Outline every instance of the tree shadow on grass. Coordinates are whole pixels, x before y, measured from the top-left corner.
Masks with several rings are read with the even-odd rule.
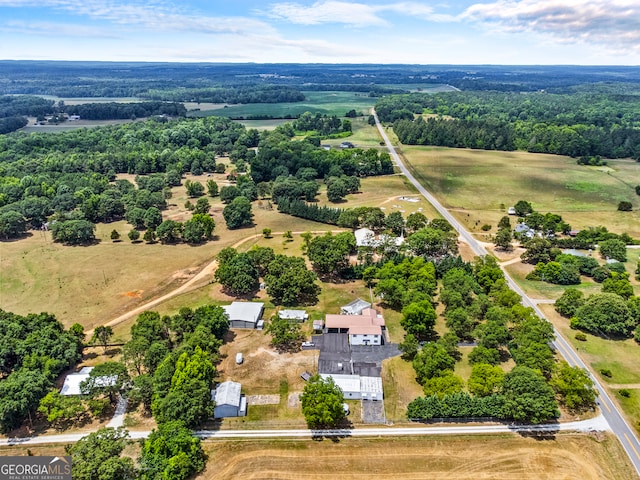
[[[560,431],[558,422],[554,422],[550,423],[537,425],[513,424],[509,424],[509,429],[520,435],[522,438],[532,438],[538,441],[542,441],[555,440],[557,435]]]
[[[339,443],[343,439],[351,437],[351,432],[353,428],[353,424],[347,417],[337,424],[335,428],[321,429],[310,429],[312,434],[312,440],[320,442],[326,438],[327,439],[334,443]]]

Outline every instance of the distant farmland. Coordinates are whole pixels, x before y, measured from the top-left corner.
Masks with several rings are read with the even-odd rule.
[[[369,109],[375,104],[377,98],[369,97],[366,93],[354,92],[333,91],[309,92],[304,92],[306,100],[302,102],[233,105],[209,110],[189,111],[188,116],[224,116],[237,119],[242,118],[264,117],[279,118],[294,118],[307,111],[316,112],[329,115],[344,116],[347,111],[354,109],[359,113],[368,114]]]

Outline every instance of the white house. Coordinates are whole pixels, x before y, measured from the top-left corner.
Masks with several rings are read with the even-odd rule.
[[[223,307],[229,319],[230,328],[236,328],[261,329],[263,322],[261,319],[264,307],[264,303],[260,302],[234,302],[229,305]]]
[[[330,374],[319,374],[323,379],[332,378],[334,382],[342,391],[345,399],[381,400],[383,400],[383,394],[382,379],[379,377],[363,377],[356,375]]]
[[[354,235],[356,239],[356,247],[375,247],[377,243],[375,239],[375,233],[371,230],[367,228],[361,228],[354,231]]]
[[[214,418],[222,418],[246,416],[247,405],[246,401],[246,397],[241,394],[241,383],[230,381],[226,381],[218,385],[216,389],[211,391],[211,399],[215,402],[214,413]]]
[[[78,372],[69,374],[65,379],[63,386],[61,390],[60,394],[65,396],[82,395],[80,384],[84,381],[88,379],[90,374],[94,367],[84,367]],[[117,380],[117,376],[102,376],[95,379],[96,385],[105,386],[111,386],[116,384]]]
[[[375,309],[367,308],[362,311],[360,315],[343,315],[327,314],[325,318],[325,333],[348,333],[349,345],[380,345],[384,344],[384,338],[385,320]]]

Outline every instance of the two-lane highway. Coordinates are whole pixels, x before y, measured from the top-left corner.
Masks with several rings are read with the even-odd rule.
[[[556,328],[555,331],[556,339],[552,344],[571,366],[578,366],[588,371],[592,378],[599,395],[597,403],[613,432],[618,438],[633,464],[636,470],[640,475],[640,441],[619,410],[617,405],[612,401],[606,391],[577,353]],[[456,230],[461,238],[470,246],[476,255],[483,256],[488,253],[482,244],[473,237],[434,196],[425,189],[415,178],[398,155],[379,120],[376,111],[372,109],[372,113],[375,119],[377,127],[390,153],[396,164],[402,172],[417,189]],[[542,318],[546,318],[539,308],[510,276],[503,266],[501,267],[509,286],[522,297],[524,305],[532,308]]]

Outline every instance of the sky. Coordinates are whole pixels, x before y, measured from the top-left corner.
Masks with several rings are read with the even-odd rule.
[[[321,0],[315,1],[219,0],[0,0],[0,59],[127,61],[299,63],[517,64],[628,65],[640,65],[640,0],[509,0],[359,1]]]

